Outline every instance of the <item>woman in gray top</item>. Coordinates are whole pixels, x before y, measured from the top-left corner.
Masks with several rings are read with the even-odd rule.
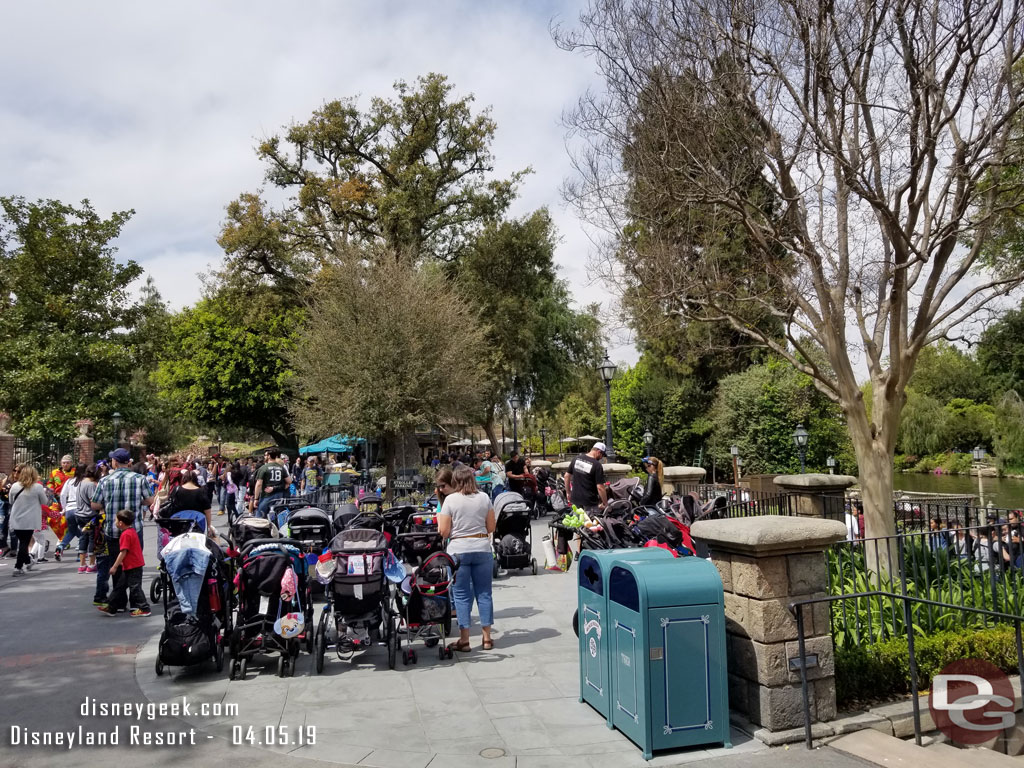
[[[482,630],[482,649],[487,650],[494,648],[490,630],[493,623],[492,581],[493,556],[491,546],[491,536],[495,527],[495,515],[488,495],[477,490],[474,472],[469,466],[461,465],[454,469],[449,495],[444,499],[438,517],[438,525],[441,536],[448,539],[447,551],[459,565],[452,590],[460,632],[460,639],[449,646],[450,650],[465,652],[471,651],[469,631],[471,624],[471,612],[474,598],[477,604]]]
[[[9,496],[11,506],[10,519],[10,527],[17,537],[19,545],[13,576],[23,575],[23,566],[27,566],[28,571],[32,569],[32,562],[29,554],[34,532],[42,526],[42,507],[47,505],[48,501],[45,487],[39,484],[39,474],[33,465],[26,465],[20,472],[16,483],[12,486]]]

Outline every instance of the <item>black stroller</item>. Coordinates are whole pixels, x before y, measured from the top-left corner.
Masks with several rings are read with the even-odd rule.
[[[170,586],[170,582],[165,571],[161,552],[171,539],[184,533],[195,532],[205,534],[207,529],[207,522],[205,516],[201,511],[184,510],[167,517],[157,517],[155,521],[158,531],[157,535],[158,573],[153,579],[150,586],[150,598],[153,603],[160,603],[165,590]]]
[[[536,559],[532,557],[532,535],[531,526],[532,512],[530,504],[520,494],[513,492],[503,492],[496,497],[493,504],[496,520],[493,542],[495,555],[494,576],[498,577],[499,569],[516,569],[531,568],[533,575],[537,573]]]
[[[452,613],[451,589],[456,568],[454,560],[445,552],[439,551],[432,554],[410,575],[406,577],[395,593],[395,603],[398,616],[397,638],[405,637],[408,643],[402,653],[403,664],[415,664],[418,660],[415,650],[411,647],[414,639],[421,638],[427,648],[438,647],[439,659],[453,659],[453,650],[447,647],[447,638],[451,631]]]
[[[161,561],[160,574],[164,627],[160,637],[154,672],[160,677],[168,666],[194,666],[212,658],[218,672],[223,670],[225,639],[231,628],[231,586],[224,554],[214,540],[202,534],[187,533],[174,537],[180,546],[167,554]],[[194,573],[194,563],[206,561],[205,573]]]
[[[410,565],[420,565],[434,553],[443,550],[443,542],[438,529],[437,512],[432,508],[412,506],[400,506],[386,510],[385,514],[395,527],[398,533],[391,547],[399,558]]]
[[[328,546],[333,536],[333,522],[329,514],[324,510],[317,507],[306,506],[289,512],[285,525],[281,532],[289,538],[302,543],[303,549],[309,553],[321,554]]]
[[[387,644],[389,668],[394,668],[399,643],[396,618],[390,607],[390,592],[385,574],[385,559],[392,554],[389,549],[389,537],[379,530],[357,528],[343,531],[335,536],[330,544],[330,559],[317,563],[317,579],[325,583],[327,602],[322,611],[314,636],[315,664],[317,673],[322,672],[327,649],[333,647],[339,659],[346,660],[377,642]]]
[[[309,595],[306,572],[306,563],[300,542],[288,539],[255,539],[243,544],[240,554],[241,563],[236,576],[238,603],[230,644],[232,659],[230,679],[245,678],[249,662],[257,655],[278,657],[277,675],[294,674],[295,661],[300,651],[303,632],[307,630],[304,617],[311,616],[312,608],[308,603]],[[285,591],[287,586],[292,586],[294,591]],[[294,574],[294,582],[289,578],[288,573]]]

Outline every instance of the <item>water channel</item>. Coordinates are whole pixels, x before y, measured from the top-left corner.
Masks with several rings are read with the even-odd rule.
[[[977,497],[979,492],[978,478],[961,475],[939,475],[920,473],[898,473],[893,476],[895,489],[948,494],[973,494]],[[984,477],[982,481],[984,500],[987,505],[991,501],[996,507],[1024,509],[1024,480],[1013,478],[996,478]]]

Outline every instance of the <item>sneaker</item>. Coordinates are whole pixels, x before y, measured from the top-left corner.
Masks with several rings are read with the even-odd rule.
[[[93,602],[93,606],[107,608],[108,604],[107,600],[94,600]]]
[[[54,557],[55,561],[60,562],[62,558],[62,549],[58,546],[54,551]]]
[[[12,576],[21,576],[25,573],[24,572],[21,568],[15,568],[12,572]]]
[[[26,565],[25,567],[28,571],[32,570],[34,566],[34,562],[33,561],[29,561]]]
[[[86,566],[80,566],[76,569],[79,574],[86,573],[88,570]]]
[[[106,616],[112,616],[116,615],[116,610],[111,610],[110,606],[103,604],[105,605],[98,605],[96,609]]]
[[[94,573],[98,570],[96,565],[90,565],[86,567],[86,572],[89,573]]]
[[[140,608],[135,608],[130,611],[130,615],[133,617],[147,617],[151,616],[151,611],[147,608],[144,609]]]

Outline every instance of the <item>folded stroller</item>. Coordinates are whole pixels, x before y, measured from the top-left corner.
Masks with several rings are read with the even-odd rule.
[[[411,647],[414,639],[421,638],[428,649],[438,646],[439,659],[451,659],[454,653],[447,645],[447,638],[451,631],[452,605],[450,593],[456,567],[452,558],[444,552],[439,551],[432,554],[410,575],[406,577],[395,593],[395,603],[399,621],[396,634],[398,638],[405,637],[407,642],[406,647],[402,652],[403,665],[415,664],[418,660],[415,650]]]
[[[294,674],[295,660],[299,654],[301,641],[312,616],[304,556],[300,542],[288,539],[254,539],[244,544],[240,553],[240,564],[235,579],[238,595],[234,627],[230,636],[230,648],[233,661],[230,671],[230,679],[244,679],[250,662],[258,655],[278,657],[277,675]]]
[[[394,668],[397,651],[396,618],[390,609],[389,590],[385,575],[385,559],[391,554],[389,537],[381,531],[366,528],[345,530],[335,536],[330,543],[330,553],[323,556],[317,566],[317,579],[325,584],[327,602],[323,609],[314,636],[315,663],[317,672],[322,672],[327,649],[334,649],[339,659],[346,660],[377,642],[385,642],[388,647],[390,668]]]
[[[174,536],[160,551],[160,573],[164,628],[160,637],[155,669],[159,677],[167,666],[194,666],[212,658],[219,673],[223,669],[225,638],[231,628],[231,587],[224,554],[214,540],[201,533],[192,531]]]
[[[496,517],[496,525],[493,537],[493,543],[495,555],[494,576],[498,575],[499,569],[516,569],[531,568],[534,575],[538,572],[536,560],[532,557],[531,506],[520,494],[513,492],[503,492],[496,497],[493,505]]]

